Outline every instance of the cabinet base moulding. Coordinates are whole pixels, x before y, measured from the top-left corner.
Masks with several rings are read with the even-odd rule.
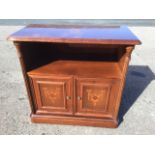
[[[72,117],[62,116],[58,116],[44,115],[32,114],[31,117],[31,121],[34,123],[45,123],[58,124],[75,125],[87,126],[102,127],[113,128],[117,128],[119,123],[118,123],[119,121],[114,119],[106,118],[102,119],[104,118],[99,118],[95,119],[95,118],[77,117]]]

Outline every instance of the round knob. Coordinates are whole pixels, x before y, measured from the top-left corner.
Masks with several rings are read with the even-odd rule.
[[[69,100],[71,99],[71,96],[66,96],[66,99]]]
[[[83,98],[79,96],[78,95],[77,99],[80,100]]]

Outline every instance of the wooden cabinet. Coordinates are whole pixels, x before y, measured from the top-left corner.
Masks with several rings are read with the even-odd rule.
[[[135,45],[140,44],[140,42],[136,36],[125,26],[112,26],[108,27],[102,26],[99,27],[95,26],[82,26],[44,25],[30,25],[11,35],[8,39],[13,41],[16,47],[22,70],[26,86],[32,113],[31,114],[31,118],[32,122],[39,123],[69,124],[76,125],[100,126],[102,127],[117,127],[119,122],[118,114],[124,85],[125,83],[126,75],[131,55]]]
[[[49,114],[68,115],[83,116],[90,117],[113,118],[114,108],[117,103],[118,94],[117,90],[119,89],[120,85],[120,80],[108,79],[97,79],[65,77],[58,78],[53,76],[49,76],[47,77],[43,75],[37,76],[32,74],[34,73],[30,71],[29,75],[31,83],[31,89],[33,90],[33,94],[35,102],[36,112],[38,114]]]

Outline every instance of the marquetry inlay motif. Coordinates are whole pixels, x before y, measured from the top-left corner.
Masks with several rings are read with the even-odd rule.
[[[60,88],[54,88],[53,90],[49,91],[49,88],[44,87],[43,90],[43,91],[45,95],[45,97],[49,98],[49,99],[51,102],[51,104],[54,104],[59,96],[60,96]]]
[[[88,102],[92,103],[95,107],[97,104],[98,103],[102,100],[103,96],[103,92],[105,92],[103,90],[99,91],[95,91],[95,93],[92,89],[88,89],[87,91],[88,95]]]
[[[62,85],[43,85],[42,83],[42,86],[40,88],[42,98],[42,102],[43,106],[59,107],[64,107],[64,102],[62,102],[64,98],[64,94]]]
[[[107,102],[108,98],[108,95],[109,93],[107,88],[97,87],[96,88],[94,87],[91,88],[91,86],[87,86],[89,87],[85,87],[83,90],[83,106],[84,110],[85,108],[93,110],[95,110],[99,109],[104,110],[106,107]]]

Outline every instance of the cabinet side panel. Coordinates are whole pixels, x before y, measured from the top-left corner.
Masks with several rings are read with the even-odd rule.
[[[118,116],[119,109],[121,101],[122,96],[125,83],[126,79],[126,77],[128,69],[129,63],[131,58],[131,54],[134,48],[134,46],[125,46],[127,47],[120,46],[119,51],[118,64],[122,75],[121,84],[118,91],[119,94],[117,99],[117,103],[118,103],[115,107],[115,116],[113,117],[117,118]]]
[[[30,105],[31,109],[31,113],[34,114],[35,112],[35,107],[33,103],[34,103],[33,96],[32,91],[31,93],[30,83],[29,79],[27,75],[27,71],[26,60],[24,59],[22,49],[23,51],[22,44],[23,43],[18,42],[14,42],[15,48],[16,46],[17,53],[19,60],[21,66],[22,72],[24,79],[25,84],[27,92]]]
[[[27,72],[31,70],[41,66],[50,62],[54,60],[51,50],[54,51],[54,44],[41,43],[29,42],[30,43],[22,42],[14,42],[15,48],[16,46],[18,56],[20,63],[23,75],[26,87],[29,100],[31,108],[32,113],[35,113],[36,110],[34,102],[35,104],[35,102],[32,91],[30,86],[30,82],[28,77]]]

